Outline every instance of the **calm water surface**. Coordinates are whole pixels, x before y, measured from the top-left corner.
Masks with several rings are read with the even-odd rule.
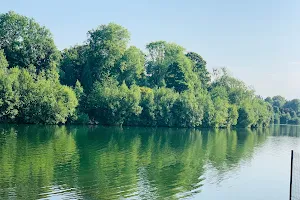
[[[201,130],[154,128],[111,128],[79,126],[63,127],[50,126],[0,125],[0,199],[128,199],[226,199],[230,200],[241,199],[247,200],[258,199],[287,199],[289,188],[290,149],[300,150],[300,126],[275,126],[267,129],[253,130],[240,129],[236,130],[213,130],[205,129]]]

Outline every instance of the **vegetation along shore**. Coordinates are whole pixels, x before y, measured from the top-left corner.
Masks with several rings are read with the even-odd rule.
[[[11,12],[0,14],[0,123],[63,124],[67,123],[142,126],[193,127],[260,127],[269,125],[270,123],[299,124],[300,100],[296,99],[288,101],[282,96],[269,97],[265,99],[259,96],[243,82],[231,76],[224,67],[209,73],[206,67],[206,62],[198,53],[189,51],[177,44],[164,41],[157,41],[149,43],[143,51],[134,46],[129,46],[130,34],[127,29],[117,24],[111,23],[99,26],[95,29],[88,31],[86,41],[81,44],[59,51],[55,45],[52,35],[48,29],[40,25],[33,19]]]

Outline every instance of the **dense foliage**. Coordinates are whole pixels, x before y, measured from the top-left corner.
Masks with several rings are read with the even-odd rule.
[[[84,43],[59,52],[56,48],[49,30],[37,24],[34,20],[11,12],[0,15],[0,122],[7,122],[57,124],[60,123],[88,123],[108,125],[200,127],[228,127],[232,126],[247,127],[254,127],[265,126],[279,117],[281,121],[296,120],[298,112],[297,102],[283,103],[278,99],[266,101],[256,96],[254,92],[241,81],[233,77],[224,69],[214,70],[213,75],[207,71],[206,62],[200,55],[194,52],[188,52],[182,47],[176,44],[163,41],[152,42],[146,45],[146,52],[128,44],[130,37],[128,30],[121,26],[113,23],[101,26],[88,32],[88,38]]]
[[[273,108],[274,113],[273,114],[273,120],[274,124],[293,124],[297,125],[300,124],[300,100],[298,99],[294,99],[289,101],[284,98],[285,97],[279,96],[275,96],[273,97],[268,97],[264,100],[269,103]]]
[[[75,93],[71,87],[61,84],[59,80],[59,74],[57,69],[57,65],[59,60],[59,52],[56,48],[49,30],[38,25],[34,20],[17,14],[13,12],[0,15],[0,108],[0,122],[34,123],[51,124],[65,123],[75,112],[78,102]]]

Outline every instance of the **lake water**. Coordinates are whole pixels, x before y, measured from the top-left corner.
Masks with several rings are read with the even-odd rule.
[[[220,200],[287,199],[289,194],[289,182],[290,154],[291,148],[300,152],[300,126],[275,126],[265,129],[251,130],[243,129],[231,130],[147,128],[134,128],[71,126],[70,127],[21,125],[0,125],[0,199],[164,199],[216,199]]]

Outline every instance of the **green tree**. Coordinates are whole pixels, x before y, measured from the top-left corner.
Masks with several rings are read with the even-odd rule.
[[[274,124],[280,124],[280,114],[279,113],[275,113],[274,116]]]
[[[290,121],[288,120],[291,120],[291,117],[289,113],[282,113],[280,117],[280,124],[286,124]]]
[[[102,124],[109,125],[122,125],[128,117],[130,117],[132,114],[138,116],[141,112],[142,109],[139,105],[141,97],[141,93],[139,88],[134,85],[129,89],[124,82],[120,87],[115,80],[108,80],[102,84],[96,83],[94,88],[88,98],[89,111],[89,115],[97,121]]]
[[[78,101],[75,93],[70,87],[61,85],[59,82],[54,81],[50,79],[46,79],[43,75],[39,75],[35,81],[27,70],[22,70],[19,77],[20,85],[19,89],[21,98],[20,97],[21,104],[18,117],[18,122],[28,123],[43,124],[54,124],[65,123],[69,117],[73,115],[78,104]]]
[[[3,68],[0,68],[0,122],[11,122],[15,119],[19,112],[18,110],[20,106],[20,95],[18,90],[19,84],[18,78],[19,74],[19,69],[15,68],[10,69],[12,70],[7,70]],[[2,60],[4,64],[5,60],[4,61]]]
[[[130,37],[129,32],[122,26],[112,23],[102,25],[95,29],[88,32],[88,37],[86,43],[74,46],[59,53],[56,48],[49,30],[41,26],[32,19],[12,12],[0,14],[0,121],[9,122],[55,124],[64,123],[98,123],[112,125],[179,126],[184,127],[227,127],[236,125],[242,127],[254,127],[267,126],[270,122],[299,124],[300,106],[300,100],[296,99],[287,102],[282,96],[269,97],[264,100],[242,81],[230,75],[226,67],[213,71],[211,83],[211,76],[206,68],[206,61],[198,54],[194,52],[186,53],[184,48],[176,44],[163,41],[152,42],[146,45],[146,55],[139,49],[133,46],[127,48]]]
[[[196,98],[195,94],[190,91],[186,91],[181,94],[180,95],[174,103],[173,107],[172,108],[172,114],[174,117],[175,122],[176,126],[185,127],[198,127],[201,125],[203,117],[203,112],[204,108],[203,107],[203,102],[197,101],[200,100]]]
[[[251,110],[251,104],[249,102],[245,102],[238,110],[238,115],[237,126],[242,127],[251,127],[254,122],[255,124],[255,114],[253,110],[252,108]]]
[[[161,87],[163,88],[155,89],[154,92],[154,101],[156,106],[155,113],[156,124],[159,126],[166,126],[171,127],[175,125],[176,123],[171,112],[175,102],[178,99],[179,95],[179,94],[175,92],[174,91],[173,89],[165,88]]]
[[[290,109],[296,112],[296,113],[300,112],[300,100],[298,99],[294,99],[290,101],[288,101],[286,102],[283,107],[287,109]]]
[[[80,46],[75,46],[68,49],[63,50],[62,54],[62,58],[60,64],[60,79],[63,84],[70,86],[75,86],[77,80],[78,80],[83,83],[83,72],[84,68],[87,63],[87,55],[88,46],[86,45],[78,45]]]
[[[156,86],[160,87],[165,86],[165,76],[170,65],[181,56],[184,56],[184,48],[174,43],[168,43],[164,41],[156,41],[158,42],[154,42],[147,44],[146,48],[148,52],[146,65],[146,69],[147,73],[149,76],[149,83],[151,87],[155,87]]]
[[[269,125],[272,120],[273,114],[273,110],[271,106],[263,100],[258,98],[255,98],[252,103],[252,108],[254,111],[256,117],[255,118],[255,123],[251,126],[260,127],[264,127],[268,125]]]
[[[273,102],[273,106],[278,106],[276,107],[282,108],[286,102],[286,99],[284,97],[277,95],[279,96],[275,96],[272,98]]]
[[[237,125],[238,115],[238,109],[236,105],[229,105],[228,111],[227,126],[233,126]]]
[[[83,74],[84,78],[82,82],[83,86],[90,90],[91,90],[95,81],[102,83],[105,79],[111,75],[112,70],[117,62],[121,59],[123,55],[126,50],[127,44],[130,38],[129,32],[123,27],[119,25],[112,23],[107,24],[109,25],[101,25],[96,29],[88,32],[88,40],[87,44],[89,48],[87,52],[87,64],[85,67]]]
[[[132,46],[127,49],[122,57],[118,60],[114,70],[114,73],[120,84],[124,81],[129,86],[136,83],[139,83],[139,80],[142,78],[145,71],[144,67],[145,63],[145,56],[143,52],[139,49],[133,46]]]
[[[9,67],[7,66],[9,66],[6,58],[4,54],[4,51],[2,50],[0,50],[0,69],[5,69]]]
[[[31,63],[35,66],[38,72],[44,70],[55,69],[59,58],[59,54],[54,43],[52,36],[49,30],[41,26],[32,19],[18,14],[11,11],[0,15],[0,49],[3,49],[10,67],[16,67],[14,66],[24,67],[28,67]]]
[[[227,99],[223,99],[219,97],[217,97],[213,99],[214,107],[216,111],[214,114],[212,122],[212,126],[215,127],[227,127],[228,125],[227,126],[229,104]]]
[[[140,89],[141,93],[141,97],[140,106],[142,107],[142,111],[140,115],[139,114],[139,119],[137,122],[132,124],[139,125],[150,126],[154,126],[156,125],[155,118],[155,113],[156,105],[154,101],[154,94],[153,89],[145,87],[141,87]]]
[[[229,104],[228,99],[228,95],[226,90],[225,87],[217,86],[211,90],[211,96],[215,111],[213,117],[211,121],[211,125],[215,127],[222,127],[227,126],[228,112]]]
[[[74,91],[78,100],[80,100],[83,95],[84,95],[84,91],[82,85],[81,87],[81,83],[77,80],[76,79],[75,88],[74,86]]]
[[[202,87],[206,89],[209,85],[211,80],[210,73],[207,71],[206,66],[206,61],[198,54],[194,52],[189,52],[185,55],[192,61],[193,65],[193,71],[197,73],[198,77],[201,82]]]
[[[202,126],[205,127],[212,127],[213,125],[213,119],[216,111],[214,105],[214,104],[209,93],[208,94],[204,94],[200,96],[202,102],[204,102],[204,114],[202,122]]]
[[[232,104],[238,105],[238,106],[242,104],[244,100],[253,98],[254,94],[254,91],[248,88],[245,84],[245,83],[235,78],[230,75],[226,68],[222,68],[218,73],[218,74],[211,87],[212,88],[220,86],[225,88],[227,92],[229,101]]]
[[[270,97],[268,97],[264,100],[267,102],[272,105],[273,105],[273,99]]]
[[[78,80],[77,80],[75,85],[74,89],[73,89],[75,93],[79,103],[79,106],[77,106],[75,113],[70,117],[68,123],[79,124],[88,124],[91,122],[87,113],[85,113],[87,110],[87,106],[85,102],[86,102],[86,95],[84,92],[83,88]]]
[[[174,88],[175,91],[180,93],[188,89],[188,85],[184,71],[183,66],[182,67],[181,63],[175,62],[170,65],[169,64],[168,70],[167,70],[165,79],[166,85],[169,88]]]

